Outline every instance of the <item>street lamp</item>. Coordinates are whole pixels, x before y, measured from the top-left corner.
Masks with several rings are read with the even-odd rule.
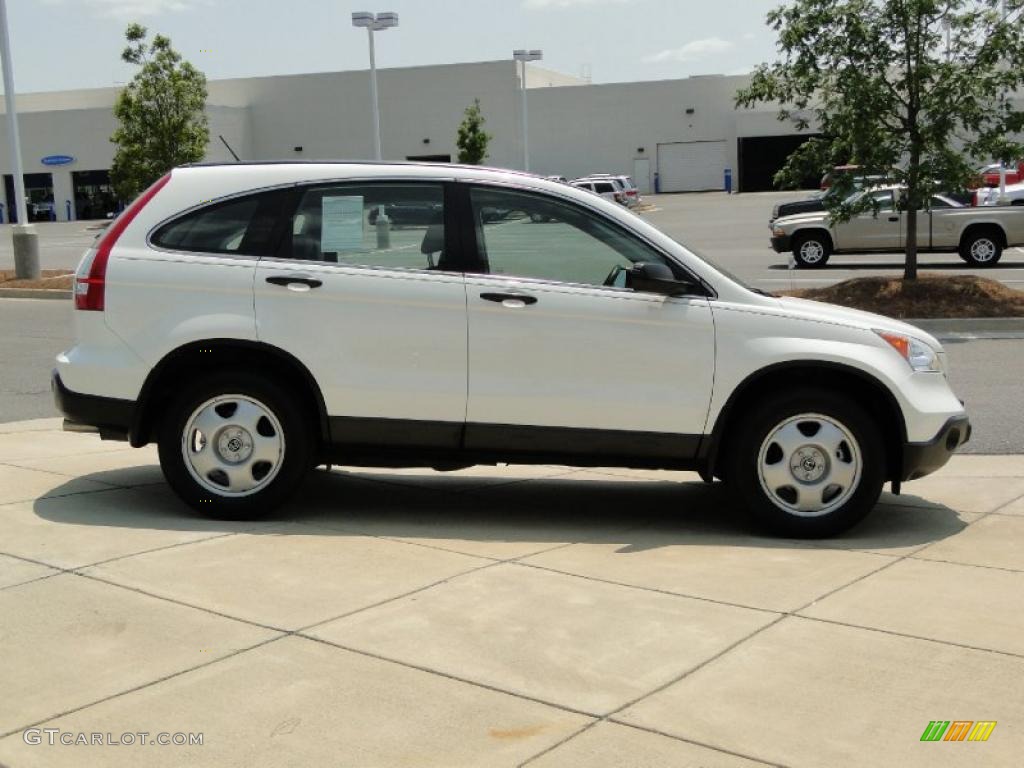
[[[542,59],[542,50],[515,49],[513,53],[513,59],[521,64],[521,108],[522,130],[523,160],[523,171],[529,171],[528,126],[526,84],[526,62]]]
[[[29,224],[24,191],[24,176],[21,155],[15,99],[14,79],[10,51],[10,38],[7,17],[6,0],[0,0],[0,64],[3,70],[3,79],[7,120],[10,143],[15,201],[18,224],[12,227],[12,235],[16,277],[20,279],[39,279],[40,272],[37,235],[34,228]]]
[[[352,22],[353,26],[367,29],[369,45],[371,92],[373,119],[373,130],[374,152],[375,160],[382,160],[379,107],[376,70],[375,63],[374,32],[398,26],[398,14],[394,12],[382,12],[375,14],[371,12],[362,11],[352,13]]]

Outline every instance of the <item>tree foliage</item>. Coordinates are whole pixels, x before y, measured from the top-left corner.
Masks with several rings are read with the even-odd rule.
[[[1024,127],[1024,117],[1014,94],[1024,83],[1024,23],[1021,19],[1022,0],[1009,0],[1004,18],[998,0],[795,0],[768,13],[768,25],[778,33],[779,60],[758,67],[749,86],[737,94],[737,105],[779,104],[779,120],[792,121],[799,130],[808,130],[814,122],[822,135],[811,139],[791,155],[775,181],[786,186],[840,164],[857,164],[862,175],[881,175],[907,188],[898,206],[906,212],[906,278],[916,278],[918,210],[927,210],[931,193],[965,189],[975,182],[978,166],[993,160],[1013,161],[1024,156],[1024,148],[1017,135]],[[852,179],[845,178],[828,204],[835,221],[847,220],[872,205],[866,198],[854,205],[844,200]]]
[[[158,178],[177,165],[202,160],[210,137],[204,108],[207,95],[205,76],[173,49],[168,38],[158,34],[147,44],[147,29],[139,24],[130,24],[124,33],[128,44],[120,55],[123,61],[141,67],[117,98],[113,112],[119,124],[111,138],[117,147],[111,170],[111,181],[120,200],[131,200]]]
[[[474,103],[465,109],[463,120],[458,129],[457,139],[458,155],[458,162],[464,164],[480,165],[488,156],[488,145],[493,136],[482,129],[485,122],[481,112],[479,99],[474,99]]]

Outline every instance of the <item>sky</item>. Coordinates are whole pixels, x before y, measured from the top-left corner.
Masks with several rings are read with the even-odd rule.
[[[540,48],[544,53],[543,66],[573,75],[589,75],[595,83],[676,78],[699,74],[737,74],[774,57],[775,34],[765,25],[765,14],[782,0],[378,0],[378,7],[353,0],[7,0],[16,92],[64,90],[125,84],[134,70],[120,61],[124,28],[133,20],[170,37],[175,48],[212,79],[357,69],[368,67],[366,33],[351,26],[352,11],[398,11],[401,25],[376,35],[378,67],[415,66],[509,58],[513,48]]]

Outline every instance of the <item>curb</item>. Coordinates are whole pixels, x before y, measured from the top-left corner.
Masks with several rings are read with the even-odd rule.
[[[67,289],[14,288],[0,288],[0,298],[52,299],[69,299],[73,296],[71,290]]]
[[[902,320],[942,339],[1024,339],[1024,317],[997,317],[993,318],[931,319],[905,319]]]

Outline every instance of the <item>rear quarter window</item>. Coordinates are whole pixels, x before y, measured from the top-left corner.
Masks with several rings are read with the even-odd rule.
[[[218,202],[186,213],[158,227],[149,240],[156,247],[177,251],[260,256],[268,254],[273,247],[287,190],[271,190]]]

